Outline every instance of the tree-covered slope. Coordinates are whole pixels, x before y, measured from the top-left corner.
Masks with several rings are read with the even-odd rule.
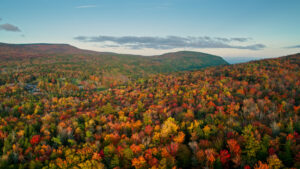
[[[300,107],[300,54],[291,56],[251,62],[242,64],[214,67],[193,71],[188,71],[165,74],[158,74],[145,78],[130,81],[126,84],[116,85],[105,91],[93,90],[91,81],[97,81],[96,76],[82,82],[85,88],[80,88],[60,79],[60,75],[52,74],[49,81],[41,81],[36,87],[36,93],[23,87],[20,83],[5,84],[0,86],[0,168],[108,168],[210,168],[300,168],[300,154],[299,137],[300,129],[299,115]],[[86,74],[77,72],[78,79]],[[74,72],[65,70],[64,75]],[[72,70],[74,65],[68,65],[69,70]]]

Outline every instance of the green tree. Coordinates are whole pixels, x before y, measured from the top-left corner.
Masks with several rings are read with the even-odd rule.
[[[255,138],[254,135],[254,129],[252,125],[249,125],[245,127],[243,131],[243,135],[246,142],[245,143],[245,147],[246,159],[250,164],[254,164],[256,161],[256,154],[260,148],[260,141]]]

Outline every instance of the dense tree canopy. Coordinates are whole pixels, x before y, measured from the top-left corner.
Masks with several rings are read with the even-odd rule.
[[[64,71],[58,71],[63,67],[56,67],[55,64],[44,65],[37,69],[34,63],[22,68],[17,72],[7,75],[5,71],[10,63],[1,67],[0,106],[0,168],[139,168],[255,168],[272,168],[276,169],[284,167],[295,168],[300,168],[300,124],[298,115],[300,111],[300,55],[257,61],[241,64],[227,66],[213,67],[191,72],[182,72],[167,74],[158,74],[148,77],[110,83],[110,87],[102,90],[97,90],[104,77],[98,74],[90,75],[73,65],[64,64]],[[33,81],[37,84],[32,86],[26,84]],[[66,72],[66,67],[71,70]]]

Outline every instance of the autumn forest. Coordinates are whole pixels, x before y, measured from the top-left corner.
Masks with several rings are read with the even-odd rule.
[[[23,48],[17,53],[8,52],[5,54],[19,56],[14,58],[1,53],[0,76],[0,168],[12,169],[17,168],[43,169],[82,168],[130,169],[163,168],[177,169],[182,168],[224,168],[265,169],[300,168],[300,123],[299,119],[300,105],[300,54],[271,59],[266,59],[230,65],[219,57],[196,53],[183,52],[157,56],[153,59],[143,59],[139,56],[108,53],[95,53],[88,51],[77,54],[77,49],[67,47],[68,51],[59,51],[64,54],[40,52]],[[28,55],[19,55],[26,50]],[[187,66],[182,66],[183,60]]]

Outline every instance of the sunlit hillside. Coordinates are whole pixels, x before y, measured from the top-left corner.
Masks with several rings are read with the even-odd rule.
[[[93,76],[93,69],[96,64],[92,64],[84,70],[78,60],[86,58],[78,56],[70,56],[78,62],[72,64],[67,61],[68,57],[61,57],[61,61],[55,62],[50,58],[41,58],[14,65],[10,61],[7,68],[1,62],[0,113],[1,118],[0,127],[0,168],[183,168],[300,168],[300,152],[299,142],[300,124],[298,116],[300,109],[300,54],[280,58],[263,60],[241,64],[212,67],[194,71],[186,71],[164,74],[152,74],[146,77],[129,80],[124,83],[116,83],[102,90],[97,90],[91,86],[97,83],[97,75]],[[66,80],[71,77],[85,82],[79,85]],[[26,82],[39,82],[36,86],[21,86]],[[9,76],[1,76],[9,72]],[[98,56],[88,56],[94,58]]]

